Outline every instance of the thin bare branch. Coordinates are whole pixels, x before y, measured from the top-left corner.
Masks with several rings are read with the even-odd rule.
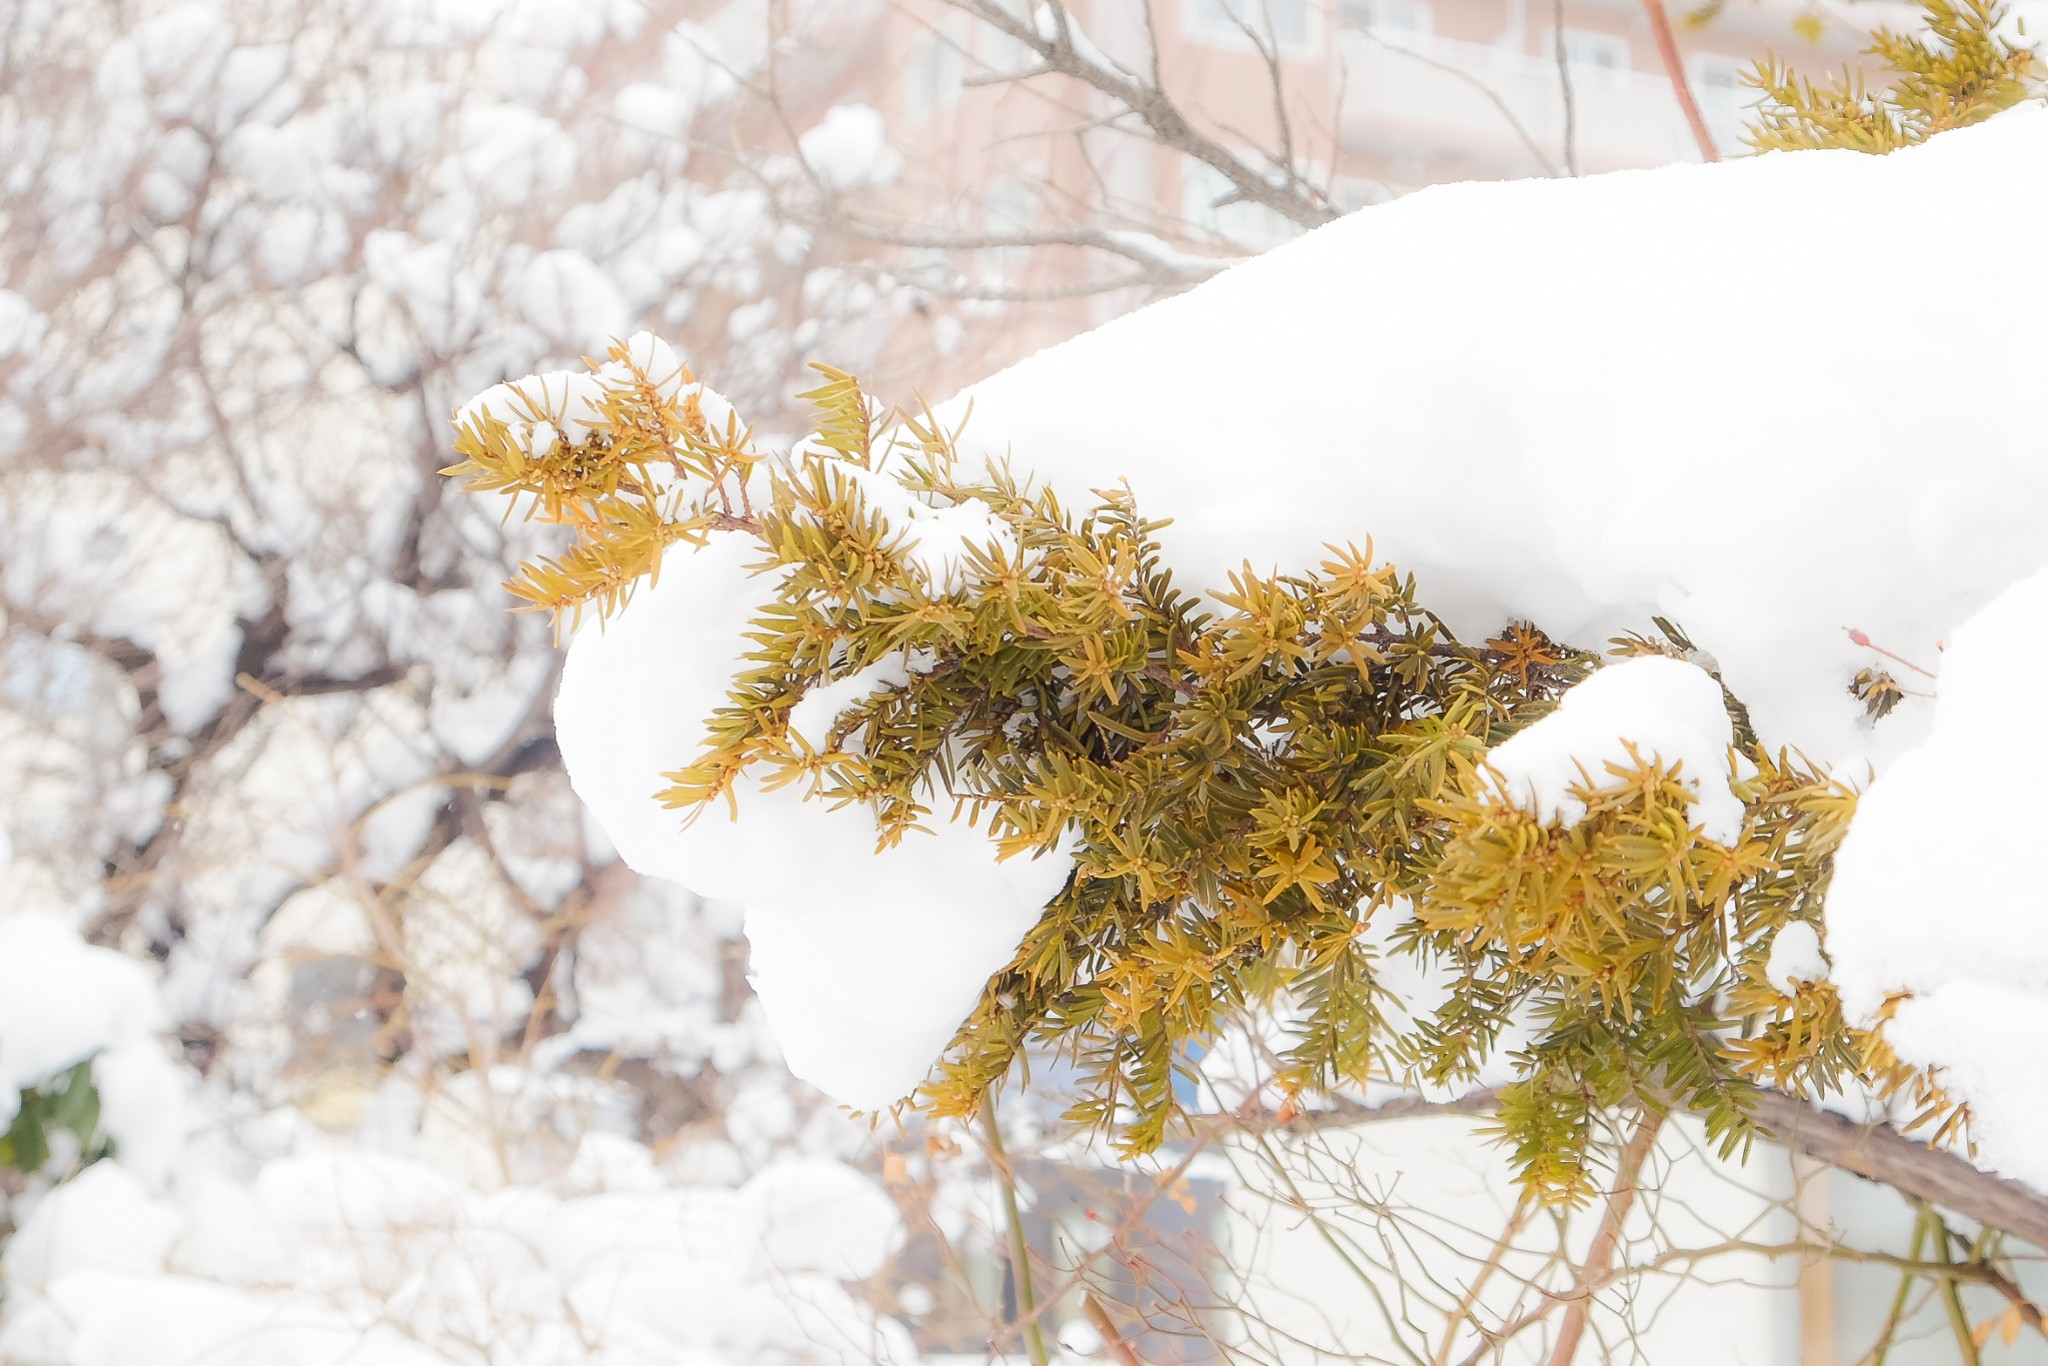
[[[1228,258],[1214,258],[1213,263],[1177,252],[1170,256],[1151,249],[1139,234],[1087,227],[1073,227],[1044,231],[1001,233],[954,233],[903,229],[867,222],[849,215],[833,220],[837,229],[877,244],[924,250],[966,251],[1067,247],[1094,251],[1123,258],[1142,268],[1158,285],[1179,287],[1208,277],[1236,263]],[[1119,281],[1116,288],[1129,282]]]
[[[1705,123],[1686,76],[1668,14],[1662,0],[1642,0],[1667,77],[1704,161],[1711,163],[1720,161],[1719,152]]]
[[[2043,1248],[2048,1248],[2048,1197],[2020,1183],[1985,1172],[1958,1155],[1908,1138],[1887,1125],[1865,1126],[1800,1099],[1777,1092],[1759,1091],[1751,1098],[1751,1114],[1760,1129],[1782,1145],[1838,1168],[1896,1188],[1908,1197],[1918,1197]]]
[[[1563,172],[1544,154],[1527,128],[1493,87],[1473,73],[1414,48],[1389,42],[1367,26],[1347,16],[1343,20],[1349,28],[1382,48],[1451,76],[1467,84],[1490,102],[1512,129],[1527,151],[1546,176],[1557,177]]]
[[[1563,102],[1564,121],[1563,152],[1566,173],[1574,178],[1580,174],[1576,146],[1576,101],[1564,32],[1563,0],[1553,0],[1554,38],[1554,52]]]
[[[1909,1198],[1922,1199],[2048,1250],[2048,1196],[2016,1181],[1980,1169],[1956,1153],[1905,1136],[1887,1124],[1864,1125],[1790,1094],[1761,1089],[1750,1092],[1746,1101],[1751,1119],[1765,1138],[1822,1163],[1894,1188]],[[1373,1106],[1343,1104],[1286,1118],[1254,1116],[1233,1122],[1260,1128],[1335,1128],[1428,1114],[1489,1114],[1498,1103],[1498,1091],[1478,1090],[1446,1103],[1405,1097]]]
[[[1050,38],[990,0],[946,0],[947,5],[985,21],[1037,53],[1046,73],[1072,77],[1127,108],[1143,122],[1155,142],[1210,166],[1228,179],[1238,199],[1263,206],[1302,228],[1315,227],[1339,216],[1333,205],[1304,192],[1290,169],[1289,183],[1278,184],[1194,126],[1178,105],[1159,85],[1149,84],[1082,51],[1062,11],[1055,15],[1055,29]]]
[[[1619,1247],[1625,1221],[1638,1196],[1640,1171],[1649,1156],[1663,1121],[1663,1115],[1645,1114],[1620,1153],[1614,1184],[1586,1257],[1577,1274],[1573,1302],[1569,1304],[1550,1358],[1550,1366],[1572,1366],[1590,1316],[1594,1283],[1607,1278]]]

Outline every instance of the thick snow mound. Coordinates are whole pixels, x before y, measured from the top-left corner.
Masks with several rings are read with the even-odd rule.
[[[2041,871],[2042,832],[2048,829],[2048,736],[2028,721],[2048,666],[2048,571],[2011,587],[1959,629],[1943,659],[1933,736],[1901,759],[1866,792],[1841,850],[1826,907],[1832,973],[1851,1018],[1870,1015],[1894,993],[1907,993],[1885,1035],[1904,1059],[1945,1067],[1944,1083],[1972,1106],[1980,1160],[1995,1169],[2048,1190],[2048,1154],[2039,1137],[2048,1127],[2048,1062],[2038,1044],[2048,1033],[2048,883]]]
[[[1827,975],[1827,963],[1822,951],[1818,934],[1811,923],[1800,921],[1785,925],[1773,936],[1765,968],[1765,978],[1777,991],[1788,997],[1796,995],[1799,983],[1822,981]]]
[[[1681,765],[1680,780],[1692,793],[1693,816],[1705,837],[1727,847],[1739,841],[1744,817],[1742,804],[1729,788],[1727,755],[1734,736],[1719,684],[1693,663],[1646,655],[1602,668],[1564,694],[1556,711],[1491,750],[1486,761],[1507,799],[1546,822],[1555,819],[1570,828],[1586,816],[1586,805],[1572,791],[1579,786],[1603,791],[1626,783],[1609,768],[1627,771],[1654,758],[1668,766]]]
[[[812,1271],[843,1279],[863,1279],[879,1273],[904,1239],[900,1215],[887,1194],[871,1180],[842,1163],[812,1158],[784,1160],[754,1177],[740,1192],[740,1206],[761,1222],[763,1231],[756,1257],[765,1261],[766,1269],[783,1272]]]
[[[15,1118],[21,1089],[38,1086],[89,1059],[101,1104],[101,1124],[119,1145],[131,1168],[155,1185],[165,1181],[184,1135],[186,1095],[184,1077],[154,1036],[163,1014],[156,985],[146,967],[116,952],[84,943],[70,925],[50,915],[24,913],[0,916],[0,1129]]]
[[[555,708],[559,741],[573,783],[632,868],[679,882],[702,895],[745,905],[753,982],[792,1071],[848,1105],[880,1109],[912,1092],[1067,875],[1070,863],[1055,857],[998,861],[985,833],[934,815],[931,834],[912,833],[887,852],[876,853],[876,824],[863,810],[804,800],[795,785],[770,792],[743,780],[734,819],[723,805],[707,807],[690,821],[654,801],[666,771],[682,767],[704,746],[704,722],[722,704],[747,646],[742,634],[770,584],[746,573],[759,548],[729,536],[699,552],[668,555],[661,577],[608,624],[589,623],[576,635]]]
[[[876,1272],[903,1241],[901,1217],[886,1195],[868,1179],[829,1162],[782,1161],[735,1190],[687,1187],[557,1195],[535,1187],[478,1193],[414,1162],[340,1149],[273,1160],[251,1184],[217,1178],[192,1184],[174,1199],[153,1196],[117,1160],[98,1163],[44,1199],[10,1246],[4,1273],[9,1316],[0,1329],[0,1359],[19,1366],[155,1366],[172,1361],[228,1366],[442,1366],[483,1360],[515,1366],[662,1361],[714,1366],[773,1361],[796,1366],[909,1365],[917,1356],[905,1330],[863,1307],[840,1281]]]
[[[1589,649],[1659,613],[1681,625],[1750,707],[1764,739],[1830,762],[1882,759],[1918,731],[1911,706],[1872,733],[1844,684],[1873,659],[1844,635],[1853,626],[1892,650],[1928,655],[1965,614],[2048,558],[2038,516],[2048,497],[2038,411],[2003,398],[2037,391],[2048,273],[2026,267],[2048,199],[2048,111],[2030,107],[1887,157],[1821,151],[1563,180],[1444,185],[1350,215],[1193,289],[1033,357],[971,389],[939,412],[949,426],[968,416],[963,442],[1075,496],[1127,478],[1145,514],[1175,520],[1161,535],[1179,584],[1217,588],[1244,559],[1260,570],[1313,567],[1325,542],[1357,540],[1417,576],[1424,601],[1474,642],[1516,617]],[[2000,301],[1967,347],[1915,346],[1899,326],[1896,286],[1913,244],[1952,241],[1957,203],[1991,236],[1939,258],[1942,290]]]

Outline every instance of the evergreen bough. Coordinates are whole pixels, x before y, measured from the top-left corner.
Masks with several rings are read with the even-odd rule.
[[[1772,938],[1789,924],[1820,925],[1832,858],[1855,808],[1852,788],[1796,755],[1761,744],[1734,696],[1728,778],[1747,815],[1732,847],[1701,838],[1679,767],[1642,753],[1577,786],[1587,814],[1569,829],[1509,804],[1483,768],[1487,750],[1546,714],[1602,657],[1519,622],[1484,642],[1459,641],[1429,609],[1416,581],[1357,545],[1332,546],[1319,566],[1270,577],[1247,566],[1206,598],[1175,586],[1150,521],[1126,488],[1072,495],[963,462],[931,412],[882,411],[847,373],[820,366],[819,434],[788,460],[764,460],[736,419],[709,423],[690,374],[648,374],[622,344],[611,351],[600,419],[587,439],[532,454],[530,437],[486,413],[460,424],[454,473],[573,533],[562,557],[524,566],[509,588],[526,605],[565,617],[618,611],[674,543],[747,536],[774,591],[700,754],[679,756],[662,799],[683,818],[734,796],[741,772],[872,812],[885,847],[942,810],[982,825],[1006,857],[1069,850],[1075,873],[988,988],[914,1102],[933,1113],[964,1117],[1036,1048],[1065,1054],[1079,1074],[1071,1117],[1144,1152],[1168,1137],[1191,1048],[1264,1011],[1288,1021],[1280,1105],[1373,1078],[1469,1083],[1513,1028],[1526,1034],[1495,1121],[1523,1180],[1547,1201],[1582,1202],[1614,1157],[1606,1118],[1690,1109],[1727,1153],[1746,1141],[1754,1087],[1817,1095],[1856,1081],[1905,1098],[1938,1141],[1964,1134],[1968,1110],[1844,1013],[1825,979],[1780,992],[1764,975]],[[1901,78],[1874,95],[1856,79],[1821,90],[1763,64],[1756,146],[1891,149],[2002,109],[2024,95],[2034,59],[1994,34],[2000,15],[1980,0],[1931,0],[1933,42],[1881,34],[1875,48]],[[977,504],[1000,530],[936,579],[883,509],[906,495],[936,510]],[[811,688],[895,658],[901,680],[852,703],[817,745],[791,730],[791,710]],[[1385,956],[1411,958],[1452,987],[1436,1010],[1409,1018],[1382,983]],[[1678,626],[1658,620],[1606,650],[1702,660]],[[1880,716],[1891,691],[1846,679]]]
[[[1879,58],[1892,79],[1873,87],[1860,70],[1845,70],[1839,79],[1820,85],[1795,75],[1776,55],[1756,65],[1746,82],[1763,93],[1745,142],[1760,151],[1838,148],[1880,155],[1919,143],[1938,133],[1976,124],[2037,94],[2042,67],[2033,47],[2004,36],[2005,9],[1993,0],[1923,0],[1925,35],[1904,35],[1880,28],[1865,54]]]

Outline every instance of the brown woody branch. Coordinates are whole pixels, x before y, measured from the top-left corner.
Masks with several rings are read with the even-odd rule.
[[[2019,1182],[1984,1171],[1956,1153],[1908,1137],[1887,1124],[1864,1125],[1794,1096],[1760,1088],[1749,1096],[1749,1114],[1761,1135],[1785,1148],[1962,1215],[2048,1250],[2048,1196]],[[1497,1108],[1498,1091],[1478,1090],[1444,1103],[1406,1096],[1372,1106],[1350,1103],[1288,1116],[1255,1114],[1214,1119],[1237,1128],[1308,1130],[1334,1128],[1430,1114],[1486,1114]]]
[[[1616,1169],[1616,1178],[1585,1261],[1579,1269],[1574,1289],[1550,1357],[1550,1366],[1572,1366],[1590,1316],[1593,1286],[1610,1276],[1622,1236],[1624,1223],[1638,1196],[1640,1171],[1649,1157],[1662,1122],[1662,1115],[1643,1115],[1621,1153]]]
[[[1707,128],[1684,71],[1682,60],[1678,51],[1669,17],[1662,0],[1644,0],[1644,6],[1667,77],[1704,161],[1711,163],[1720,161],[1718,150]]]
[[[1864,1125],[1781,1092],[1758,1091],[1752,1099],[1751,1114],[1761,1131],[1784,1147],[1971,1218],[2040,1247],[2048,1248],[2048,1197],[2016,1181],[1981,1170],[1957,1154],[1911,1139],[1886,1124]]]
[[[1160,289],[1179,289],[1235,265],[1237,258],[1200,259],[1185,253],[1166,254],[1171,250],[1162,242],[1158,251],[1149,250],[1141,235],[1080,226],[1047,231],[1003,233],[937,232],[898,229],[847,216],[832,220],[832,229],[881,245],[931,250],[964,251],[1066,247],[1120,257],[1138,267],[1139,281]],[[1127,278],[1118,282],[1119,286],[1133,282]]]

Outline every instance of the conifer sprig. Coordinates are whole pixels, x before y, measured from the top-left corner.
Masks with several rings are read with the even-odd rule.
[[[1926,35],[1879,30],[1866,54],[1879,58],[1892,76],[1888,83],[1871,84],[1861,70],[1845,70],[1839,79],[1822,85],[1796,75],[1774,55],[1755,65],[1745,82],[1763,94],[1744,140],[1758,150],[1844,149],[1880,154],[1918,143],[1940,132],[1975,124],[2040,93],[2042,66],[2033,47],[2004,35],[2005,7],[1994,0],[1924,0]]]
[[[1793,753],[1763,746],[1739,698],[1722,688],[1734,735],[1725,773],[1746,817],[1730,845],[1702,837],[1682,770],[1640,750],[1575,789],[1586,815],[1569,826],[1519,809],[1484,766],[1488,749],[1539,718],[1600,659],[1519,622],[1477,647],[1455,639],[1399,570],[1348,544],[1306,573],[1241,570],[1204,598],[1175,586],[1150,520],[1122,488],[1074,505],[999,468],[966,470],[931,414],[884,413],[849,374],[820,366],[818,433],[782,462],[763,462],[735,415],[707,419],[708,394],[637,341],[592,364],[596,393],[576,415],[545,391],[473,407],[459,426],[457,475],[572,533],[563,555],[524,566],[510,590],[559,619],[616,612],[672,546],[726,533],[753,538],[775,589],[702,753],[683,757],[663,799],[683,812],[736,801],[742,772],[872,812],[886,846],[940,811],[982,824],[1005,857],[1069,851],[1075,871],[964,1023],[916,1103],[961,1118],[1037,1048],[1066,1054],[1078,1079],[1071,1116],[1143,1151],[1167,1137],[1188,1052],[1253,1012],[1289,1021],[1278,1102],[1376,1079],[1444,1085],[1470,1080],[1511,1041],[1515,1081],[1503,1090],[1496,1125],[1525,1183],[1553,1202],[1586,1199],[1613,1158],[1616,1113],[1690,1108],[1727,1151],[1747,1141],[1752,1087],[1816,1094],[1859,1083],[1904,1103],[1939,1142],[1967,1136],[1968,1110],[1885,1042],[1883,1022],[1853,1027],[1829,981],[1769,981],[1771,943],[1790,925],[1822,926],[1822,902],[1855,793]],[[1762,150],[1836,146],[1881,153],[1986,118],[2035,91],[2038,59],[1997,32],[2004,15],[1990,0],[1927,0],[1929,39],[1881,33],[1872,49],[1898,76],[1890,87],[1808,84],[1770,61],[1752,79],[1767,96],[1749,141]],[[1656,618],[1611,647],[1711,664],[1675,624]],[[1413,959],[1441,988],[1434,1006],[1395,999],[1381,972],[1386,955]],[[798,706],[822,683],[875,681],[824,720],[798,725]],[[1899,700],[1896,682],[1868,671],[1847,683],[1879,719]]]
[[[520,602],[520,610],[544,610],[572,630],[589,604],[606,617],[622,608],[638,582],[658,576],[662,554],[672,543],[702,544],[710,531],[751,525],[746,478],[754,460],[750,434],[729,410],[720,424],[706,417],[705,392],[688,369],[659,344],[638,355],[627,343],[613,342],[605,361],[586,360],[591,376],[563,375],[498,386],[457,414],[455,450],[463,459],[439,472],[463,480],[466,489],[509,496],[508,513],[570,528],[573,542],[558,556],[525,563],[505,586]]]
[[[885,846],[938,816],[980,823],[1005,857],[1071,852],[1075,873],[988,988],[917,1100],[936,1113],[967,1116],[990,1086],[1041,1048],[1066,1056],[1079,1081],[1071,1116],[1144,1151],[1168,1136],[1187,1053],[1254,1011],[1290,1020],[1279,1102],[1373,1079],[1444,1083],[1473,1078],[1508,1038],[1524,1037],[1497,1121],[1525,1179],[1552,1200],[1585,1198],[1605,1157],[1602,1118],[1618,1108],[1695,1108],[1727,1144],[1745,1137],[1747,1087],[1831,1090],[1860,1074],[1913,1095],[1945,1127],[1958,1121],[1928,1080],[1847,1024],[1826,981],[1784,995],[1763,978],[1771,937],[1788,923],[1813,922],[1854,794],[1790,755],[1767,753],[1743,727],[1727,762],[1749,819],[1732,847],[1705,841],[1691,821],[1684,774],[1648,753],[1586,781],[1586,817],[1567,829],[1508,804],[1482,767],[1489,748],[1543,715],[1600,661],[1522,622],[1468,646],[1422,605],[1415,581],[1359,546],[1334,546],[1312,572],[1240,570],[1206,598],[1180,590],[1165,567],[1157,531],[1124,488],[1075,506],[998,468],[968,472],[930,414],[885,413],[840,371],[813,392],[820,432],[781,462],[746,449],[736,417],[718,434],[615,347],[597,422],[585,441],[544,445],[501,421],[465,424],[457,472],[574,531],[559,593],[529,565],[525,598],[561,613],[615,611],[668,545],[728,533],[753,539],[773,588],[729,697],[662,797],[682,813],[737,801],[742,772],[872,812]],[[1387,954],[1414,958],[1444,989],[1431,1010],[1394,998],[1382,979]],[[828,717],[797,724],[805,697],[865,669],[879,682]],[[1662,621],[1616,650],[1697,655],[1681,631]],[[622,542],[606,510],[620,504],[664,521],[644,541]]]

